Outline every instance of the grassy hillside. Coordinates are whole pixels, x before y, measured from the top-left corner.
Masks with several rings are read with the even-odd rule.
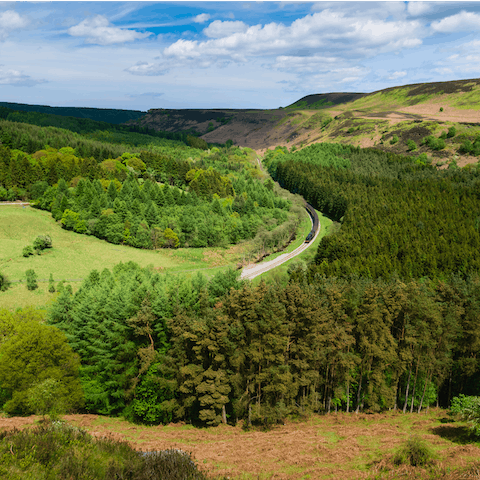
[[[438,100],[444,101],[445,104],[454,107],[468,109],[480,109],[480,79],[464,80],[415,84],[390,88],[371,93],[350,103],[348,109],[369,108],[373,108],[377,109],[406,107]]]
[[[94,268],[100,272],[105,268],[112,269],[117,263],[133,261],[144,267],[150,265],[158,271],[188,274],[198,270],[206,270],[202,273],[210,276],[229,265],[235,265],[242,257],[242,246],[234,246],[228,249],[200,248],[189,248],[174,250],[145,250],[122,245],[114,245],[102,240],[62,229],[59,224],[55,222],[50,213],[29,207],[7,206],[1,205],[0,210],[0,243],[2,247],[0,255],[0,269],[14,283],[10,289],[0,294],[2,307],[13,309],[29,305],[43,306],[49,303],[56,296],[48,293],[48,280],[51,273],[56,281],[66,280],[71,283],[75,292],[76,287]],[[26,258],[22,256],[23,247],[32,244],[36,236],[41,234],[51,236],[54,248],[44,251],[42,255],[35,255]],[[36,291],[27,291],[25,283],[25,271],[32,268],[38,275],[39,287]]]
[[[394,87],[367,94],[355,93],[334,93],[309,95],[282,109],[258,111],[234,110],[154,110],[135,122],[139,125],[159,130],[179,131],[189,128],[203,133],[202,138],[209,142],[225,143],[229,139],[238,145],[255,149],[260,153],[278,145],[298,149],[316,142],[331,142],[371,147],[400,154],[412,155],[427,154],[439,165],[455,163],[461,166],[477,162],[480,147],[476,153],[462,147],[467,142],[474,143],[480,133],[480,78],[456,81],[429,83]],[[456,127],[456,135],[449,137],[441,149],[422,144],[429,135],[438,137],[452,127]]]

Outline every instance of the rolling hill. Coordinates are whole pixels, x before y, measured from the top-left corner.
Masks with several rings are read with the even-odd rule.
[[[409,155],[427,154],[438,164],[442,165],[454,161],[460,166],[477,162],[477,157],[462,146],[467,142],[474,144],[480,133],[480,78],[454,81],[417,84],[389,88],[371,93],[334,93],[309,95],[286,107],[273,110],[234,110],[224,109],[184,110],[152,109],[144,116],[127,123],[145,126],[156,130],[173,132],[193,130],[201,133],[203,139],[211,143],[224,143],[231,138],[235,144],[256,149],[259,154],[278,145],[299,148],[316,142],[331,142],[377,148],[382,150]],[[431,136],[437,138],[443,135],[445,144],[443,148],[432,147],[432,142],[425,144],[426,139]],[[445,137],[452,126],[456,134]]]

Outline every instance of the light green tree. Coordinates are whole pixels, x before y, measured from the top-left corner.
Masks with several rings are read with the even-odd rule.
[[[10,414],[25,414],[37,412],[45,414],[53,410],[56,414],[77,409],[83,405],[83,394],[78,377],[80,364],[78,357],[70,347],[64,334],[55,327],[42,324],[35,321],[28,321],[17,330],[16,335],[11,335],[6,342],[0,346],[0,386],[6,393],[9,399],[4,405],[4,411]]]

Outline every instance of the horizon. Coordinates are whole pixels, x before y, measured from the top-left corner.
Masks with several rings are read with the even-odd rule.
[[[42,3],[2,3],[0,10],[0,40],[3,44],[0,77],[2,88],[1,102],[67,107],[134,110],[164,109],[274,109],[287,106],[308,95],[332,93],[369,93],[387,88],[412,84],[461,80],[480,77],[480,2],[259,2],[64,2]]]

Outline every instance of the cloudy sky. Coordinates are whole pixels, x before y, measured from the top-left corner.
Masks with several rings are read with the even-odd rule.
[[[0,101],[58,106],[74,106],[147,110],[151,108],[275,108],[288,105],[306,94],[336,92],[369,92],[396,85],[480,77],[480,2],[266,2],[0,2]]]

